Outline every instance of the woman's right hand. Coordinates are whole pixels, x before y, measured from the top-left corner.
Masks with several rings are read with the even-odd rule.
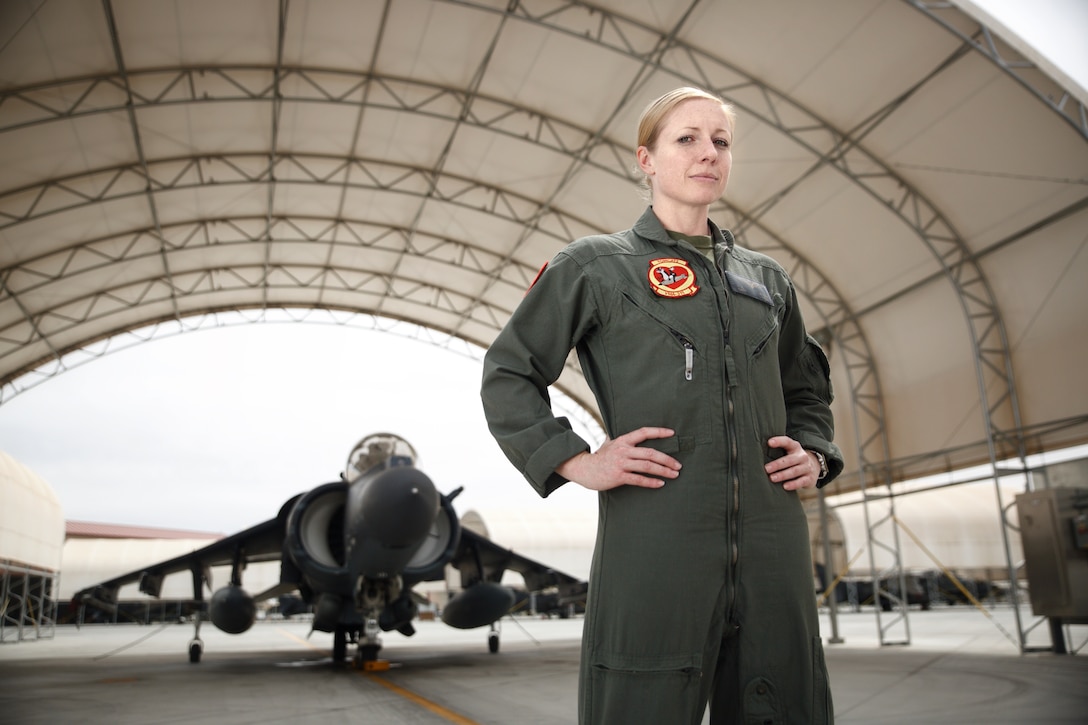
[[[666,479],[676,479],[682,464],[674,458],[652,448],[639,446],[643,441],[671,437],[675,431],[665,428],[643,427],[613,439],[609,439],[595,452],[583,452],[569,459],[556,468],[557,474],[590,490],[603,491],[626,485],[650,488],[659,488],[665,485]]]

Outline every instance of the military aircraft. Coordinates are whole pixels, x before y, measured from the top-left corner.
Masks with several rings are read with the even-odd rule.
[[[256,618],[256,602],[297,591],[313,610],[313,630],[333,633],[333,660],[345,661],[348,643],[357,645],[355,659],[362,664],[375,661],[381,645],[379,631],[396,631],[411,637],[422,597],[412,589],[421,582],[444,580],[447,564],[460,570],[462,589],[441,611],[441,619],[452,628],[468,629],[491,625],[487,642],[491,653],[500,649],[496,622],[515,605],[515,592],[499,582],[507,568],[521,574],[529,591],[554,594],[572,602],[585,594],[586,582],[517,554],[461,526],[451,503],[463,489],[441,495],[428,476],[415,466],[416,452],[406,440],[389,432],[366,436],[354,447],[339,481],[324,484],[287,500],[276,517],[190,553],[119,576],[75,593],[72,603],[115,611],[120,587],[137,581],[141,592],[158,598],[166,575],[187,571],[192,574],[196,632],[188,647],[190,662],[199,663],[203,649],[200,633],[205,585],[211,590],[210,567],[231,565],[230,582],[213,593],[206,609],[211,623],[227,633],[238,634],[250,629]],[[242,588],[242,573],[249,562],[281,562],[279,584],[252,596]]]

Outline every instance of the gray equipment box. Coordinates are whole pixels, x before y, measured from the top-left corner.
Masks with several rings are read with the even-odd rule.
[[[1088,488],[1050,488],[1016,495],[1016,502],[1032,608],[1035,615],[1059,618],[1068,623],[1088,623]]]

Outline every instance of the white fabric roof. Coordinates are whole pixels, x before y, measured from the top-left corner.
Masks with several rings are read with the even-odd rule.
[[[228,310],[318,309],[410,321],[486,348],[543,262],[577,235],[627,227],[643,208],[632,179],[634,126],[646,101],[684,83],[714,89],[738,106],[733,178],[713,216],[745,245],[772,254],[792,271],[808,322],[832,355],[839,440],[849,462],[837,490],[1088,441],[1088,389],[1080,374],[1088,349],[1085,281],[1088,277],[1088,130],[1082,89],[1068,89],[999,34],[953,5],[895,0],[719,2],[704,0],[296,2],[188,0],[8,0],[0,8],[0,401],[36,380],[71,367],[78,351],[127,331],[179,326]],[[573,364],[559,387],[591,409],[591,396]]]

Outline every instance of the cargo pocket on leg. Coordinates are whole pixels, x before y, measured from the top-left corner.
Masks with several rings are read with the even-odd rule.
[[[814,725],[833,725],[833,706],[821,638],[817,636],[813,638],[812,650],[813,654],[813,686],[812,721]]]
[[[701,721],[705,704],[699,707],[701,671],[694,663],[660,662],[634,664],[630,662],[598,662],[590,668],[588,675],[590,681],[583,708],[584,722],[605,725],[625,725],[629,723],[697,723]]]
[[[773,683],[761,677],[751,681],[746,685],[743,696],[744,708],[744,722],[748,725],[777,725],[782,722],[779,713],[779,708],[777,696]]]

